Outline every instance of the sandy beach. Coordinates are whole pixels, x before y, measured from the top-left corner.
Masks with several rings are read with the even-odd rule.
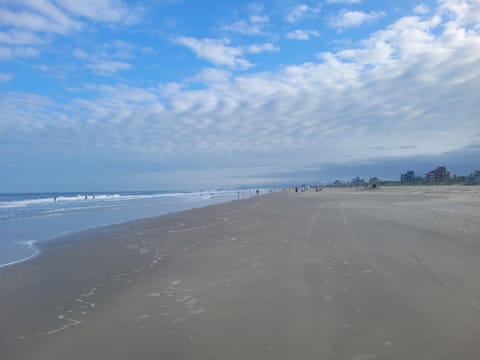
[[[0,360],[107,359],[229,359],[330,359],[334,360],[419,359],[480,359],[480,187],[449,186],[445,187],[391,187],[373,191],[360,189],[327,189],[299,194],[283,192],[87,231],[43,245],[41,254],[32,260],[0,269]]]

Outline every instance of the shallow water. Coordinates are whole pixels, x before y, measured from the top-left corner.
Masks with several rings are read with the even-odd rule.
[[[225,202],[254,195],[253,191],[239,191],[227,191],[198,192],[184,193],[146,192],[88,193],[72,193],[0,194],[0,267],[30,258],[37,253],[36,243],[53,239],[57,237],[91,228],[143,218]]]

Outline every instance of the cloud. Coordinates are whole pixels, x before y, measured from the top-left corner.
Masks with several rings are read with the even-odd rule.
[[[271,43],[264,43],[262,44],[254,44],[244,47],[246,53],[256,54],[264,52],[273,52],[281,50],[278,47]]]
[[[330,18],[328,22],[329,26],[339,29],[343,29],[351,27],[357,27],[366,23],[372,22],[386,15],[384,11],[372,11],[368,13],[361,11],[354,11],[342,10],[338,15]]]
[[[98,75],[105,76],[109,76],[117,74],[120,70],[128,70],[132,68],[131,64],[126,62],[125,59],[129,59],[133,58],[132,52],[137,48],[133,45],[122,41],[113,41],[112,43],[100,45],[95,51],[89,52],[77,48],[73,50],[72,55],[76,58],[86,62],[86,67]]]
[[[439,0],[439,10],[440,14],[444,15],[452,20],[452,24],[456,25],[465,26],[473,26],[477,31],[480,30],[480,5],[477,0]]]
[[[14,76],[13,74],[5,73],[1,73],[0,71],[0,83],[2,83],[9,82],[12,78],[13,80]]]
[[[252,36],[257,35],[263,35],[265,28],[269,23],[269,19],[266,15],[254,14],[249,16],[248,20],[239,20],[232,23],[228,25],[223,26],[222,30],[235,33],[239,33],[239,34]]]
[[[11,45],[35,45],[40,44],[44,42],[41,38],[33,33],[33,32],[15,29],[12,30],[0,31],[0,43]]]
[[[20,143],[10,151],[23,152],[35,147],[35,153],[59,153],[58,148],[64,149],[68,158],[122,159],[122,162],[134,164],[140,159],[151,164],[163,164],[166,172],[179,164],[186,167],[199,163],[225,170],[222,179],[264,171],[268,175],[274,169],[294,168],[310,165],[366,164],[365,159],[408,159],[410,164],[417,158],[455,152],[477,143],[480,83],[480,34],[475,17],[480,7],[476,2],[466,2],[467,9],[452,0],[441,4],[427,16],[406,16],[381,30],[373,33],[353,47],[320,54],[318,58],[302,64],[284,66],[275,70],[240,74],[208,68],[199,74],[196,81],[205,81],[199,86],[190,81],[153,85],[145,88],[123,85],[93,85],[80,89],[77,99],[66,103],[26,94],[0,93],[0,133],[9,135],[8,140]],[[248,46],[234,46],[227,40],[178,37],[174,41],[189,48],[198,56],[217,65],[235,70],[242,66]],[[189,174],[192,185],[201,170]],[[0,155],[6,146],[3,140],[0,144]],[[31,145],[23,150],[25,142]]]
[[[72,53],[74,57],[78,58],[79,59],[86,59],[88,58],[88,54],[83,50],[76,48],[78,49],[74,49],[73,53]]]
[[[80,1],[72,0],[17,0],[0,7],[0,44],[7,46],[24,46],[35,47],[35,51],[38,52],[38,46],[49,42],[56,36],[68,36],[76,32],[84,30],[89,22],[95,22],[113,24],[131,24],[139,20],[140,12],[138,8],[126,4],[120,0],[84,0]],[[21,49],[17,48],[11,48],[12,58],[16,56],[23,56]]]
[[[279,51],[279,48],[272,43],[251,44],[246,46],[230,46],[230,39],[198,39],[191,37],[180,36],[173,39],[174,42],[187,47],[193,51],[198,57],[220,66],[226,66],[233,69],[247,69],[255,66],[245,58],[245,54],[258,54],[264,52],[272,52]]]
[[[28,10],[16,11],[18,12],[12,11],[6,8],[0,8],[0,22],[5,26],[10,26],[16,29],[20,29],[33,32],[56,33],[65,35],[71,30],[78,30],[80,27],[80,23],[72,20],[67,17],[65,17],[63,13],[59,11],[62,16],[54,17],[50,14],[40,13],[31,10],[38,10],[39,6],[34,6]],[[38,4],[42,4],[45,2],[38,2]],[[33,4],[37,4],[34,1]]]
[[[116,73],[121,70],[127,70],[131,69],[131,65],[129,63],[118,61],[100,60],[89,63],[86,67],[92,70],[96,73],[103,76],[108,76]]]
[[[289,22],[294,23],[302,20],[309,17],[313,17],[317,15],[321,11],[320,7],[311,7],[305,4],[300,4],[291,9],[286,16],[286,20]]]
[[[74,16],[81,17],[100,22],[116,23],[118,22],[128,24],[138,22],[141,10],[127,5],[125,2],[116,0],[84,0],[80,1],[74,0],[60,0],[59,3],[64,9]]]
[[[230,46],[230,40],[226,39],[198,39],[191,37],[179,36],[174,39],[175,42],[179,44],[187,47],[193,51],[198,57],[213,63],[213,64],[225,66],[236,69],[245,69],[254,66],[244,58],[244,50],[238,47]]]
[[[286,184],[310,182],[332,183],[336,179],[347,182],[358,176],[367,180],[371,177],[378,177],[383,180],[400,180],[400,174],[412,169],[417,176],[424,176],[429,171],[434,169],[439,166],[446,166],[452,175],[469,175],[473,170],[478,168],[478,158],[480,155],[480,147],[476,146],[474,147],[464,147],[453,151],[443,152],[436,154],[427,154],[411,156],[389,157],[375,157],[371,158],[367,161],[357,161],[341,163],[313,163],[305,167],[273,171],[264,170],[256,173],[259,178],[269,178],[271,184]]]
[[[223,83],[227,82],[231,77],[231,73],[227,71],[211,68],[207,68],[209,69],[204,69],[200,71],[197,75],[187,80],[190,81],[197,82],[206,84]]]
[[[311,39],[309,38],[321,36],[319,32],[315,30],[300,30],[298,29],[291,32],[287,33],[285,37],[288,39],[299,40],[309,40]]]
[[[38,56],[39,52],[35,49],[31,47],[24,47],[20,46],[10,47],[4,47],[0,46],[0,60],[7,60],[18,57],[23,58],[33,57]]]
[[[413,11],[415,14],[419,14],[421,15],[426,14],[430,12],[430,8],[426,5],[423,3],[416,5],[413,10]]]

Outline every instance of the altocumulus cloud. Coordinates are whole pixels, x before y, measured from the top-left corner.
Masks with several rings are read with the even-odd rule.
[[[120,0],[59,0],[55,1],[41,0],[17,0],[19,1],[2,2],[0,6],[0,47],[0,54],[8,51],[8,58],[32,56],[38,55],[38,48],[48,43],[56,36],[64,36],[85,30],[89,23],[121,24],[126,25],[135,23],[139,20],[141,11],[139,7],[130,6]]]
[[[229,175],[239,176],[239,166],[249,175],[253,169],[264,168],[273,169],[313,163],[339,164],[371,158],[400,158],[455,151],[478,142],[479,123],[480,63],[480,4],[475,1],[445,0],[429,12],[405,17],[364,39],[359,46],[335,52],[320,53],[308,63],[283,67],[276,71],[240,74],[233,71],[253,66],[245,57],[250,48],[233,47],[228,40],[202,39],[178,36],[174,41],[189,48],[199,57],[226,68],[221,70],[205,69],[194,80],[204,82],[202,87],[189,88],[192,78],[184,82],[166,84],[145,88],[123,85],[94,86],[84,87],[92,96],[79,98],[66,104],[57,104],[51,99],[21,94],[3,94],[0,99],[0,106],[8,112],[0,118],[0,131],[13,139],[22,139],[47,152],[57,144],[68,142],[70,152],[84,156],[121,157],[126,160],[140,158],[153,163],[178,159],[209,159],[211,166],[225,167],[223,181],[228,182]],[[249,51],[276,51],[275,45],[263,45]]]

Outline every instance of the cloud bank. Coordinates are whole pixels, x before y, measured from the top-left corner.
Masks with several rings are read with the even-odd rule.
[[[116,159],[134,163],[139,158],[159,170],[194,173],[193,164],[204,164],[197,174],[216,174],[216,179],[207,180],[233,184],[240,175],[250,176],[263,170],[265,180],[279,169],[294,168],[309,164],[350,164],[368,159],[396,159],[450,153],[480,143],[479,133],[480,55],[480,5],[477,1],[443,0],[429,12],[419,10],[366,37],[357,46],[319,53],[308,62],[255,72],[240,72],[255,66],[246,56],[282,50],[272,42],[236,46],[228,39],[201,38],[178,36],[172,38],[175,45],[186,48],[210,67],[185,80],[145,87],[120,83],[84,85],[81,89],[72,89],[89,96],[78,96],[67,102],[58,102],[47,96],[11,92],[0,95],[0,134],[7,139],[0,147],[4,154],[19,152],[20,144],[28,143],[35,147],[38,159],[59,158],[54,149],[69,144],[65,155],[84,161],[89,158]],[[128,62],[76,53],[92,70],[109,73],[128,69]],[[344,28],[377,18],[382,14],[341,12],[334,27]],[[66,11],[77,11],[79,18],[90,16],[103,21],[129,21],[118,13],[108,15],[80,8],[66,2],[61,7]],[[66,20],[61,24],[71,31],[75,27]],[[302,33],[298,32],[290,38],[302,39]],[[5,166],[15,166],[12,161],[5,159]],[[223,169],[222,177],[211,168]],[[9,81],[9,74],[4,74],[3,81]]]

